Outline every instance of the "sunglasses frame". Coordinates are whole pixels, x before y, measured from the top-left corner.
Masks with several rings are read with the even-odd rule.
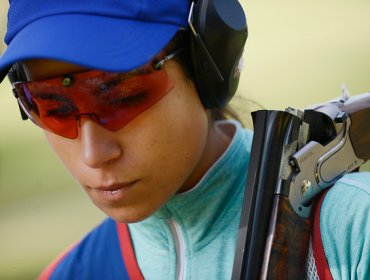
[[[71,138],[66,136],[61,135],[47,128],[42,126],[41,123],[32,118],[31,114],[27,114],[28,111],[25,106],[21,100],[21,98],[18,93],[16,88],[16,84],[27,82],[28,81],[17,81],[12,83],[12,90],[13,94],[17,100],[18,105],[21,113],[22,120],[30,119],[34,124],[43,129],[66,138]],[[185,50],[185,46],[174,50],[163,57],[159,59],[154,59],[148,63],[136,69],[127,72],[128,73],[138,70],[139,71],[148,67],[151,67],[154,71],[162,69],[165,63],[175,57],[180,53]],[[62,75],[64,76],[56,77],[49,80],[57,79],[61,79],[64,86],[68,87],[70,85],[64,85],[64,81],[69,82],[63,77],[67,77],[69,75]],[[100,70],[89,70],[85,72],[90,72],[98,71]],[[121,72],[125,74],[126,72]],[[70,139],[78,138],[76,137]],[[120,72],[116,72],[117,74]]]

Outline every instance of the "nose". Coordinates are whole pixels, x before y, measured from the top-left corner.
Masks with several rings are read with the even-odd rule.
[[[84,118],[79,120],[80,124],[80,128],[79,133],[81,141],[81,155],[82,159],[86,164],[92,168],[98,168],[104,166],[104,165],[117,159],[122,155],[122,147],[115,134],[101,126],[92,120],[90,119]]]

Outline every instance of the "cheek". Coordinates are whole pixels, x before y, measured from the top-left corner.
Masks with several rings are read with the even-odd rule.
[[[77,143],[77,141],[61,137],[47,131],[44,131],[45,136],[49,144],[55,153],[75,179],[79,179],[77,178],[77,174],[74,174],[74,171],[78,170],[79,162],[81,161],[77,158],[80,154],[79,150],[79,146]]]
[[[153,176],[163,188],[171,188],[175,192],[179,189],[201,159],[207,141],[208,121],[207,115],[200,102],[194,92],[187,90],[188,94],[182,94],[186,89],[176,88],[172,92],[165,96],[159,103],[146,113],[132,122],[132,130],[136,129],[140,126],[140,133],[135,135],[139,138],[132,141],[137,144],[136,155],[141,158],[140,162],[144,164],[146,168]]]

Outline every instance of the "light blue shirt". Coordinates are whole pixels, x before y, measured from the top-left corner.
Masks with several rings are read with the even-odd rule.
[[[225,125],[234,126],[235,133],[229,146],[222,156],[213,165],[194,188],[188,192],[175,195],[170,201],[153,215],[144,221],[129,225],[136,256],[141,270],[146,279],[175,279],[179,277],[185,279],[230,279],[232,271],[239,222],[252,139],[252,134],[243,129],[240,124],[234,121],[222,121],[217,125]]]
[[[358,172],[346,175],[336,183],[334,187],[328,192],[323,202],[320,214],[320,224],[321,234],[324,250],[329,266],[333,278],[342,280],[351,279],[370,279],[370,172]]]

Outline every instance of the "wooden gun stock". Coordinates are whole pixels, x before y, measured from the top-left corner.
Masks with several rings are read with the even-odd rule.
[[[265,250],[265,256],[261,271],[261,279],[305,279],[305,268],[307,260],[310,235],[311,220],[307,218],[303,218],[295,214],[287,197],[276,195],[274,198],[268,235]]]

